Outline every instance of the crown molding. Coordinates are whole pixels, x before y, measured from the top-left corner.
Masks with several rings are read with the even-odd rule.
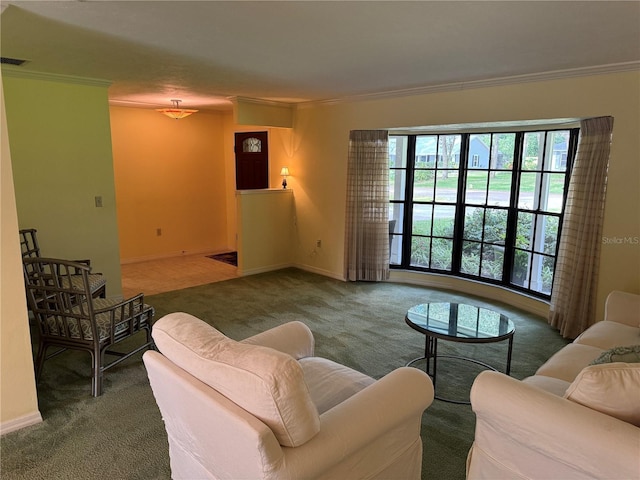
[[[429,94],[510,85],[525,83],[546,81],[578,77],[628,72],[640,70],[640,61],[628,62],[570,69],[558,70],[529,74],[502,77],[464,82],[458,82],[402,89],[367,94],[348,96],[339,98],[298,103],[297,107],[302,108],[325,105],[332,105],[360,101],[386,99]]]
[[[43,72],[39,72],[25,69],[21,67],[3,65],[1,69],[3,76],[27,79],[50,81],[71,84],[75,84],[89,86],[95,86],[106,87],[110,86],[112,82],[107,80],[59,74]]]
[[[272,100],[268,100],[256,98],[249,97],[235,96],[227,97],[234,105],[240,102],[248,103],[266,106],[282,107],[287,108],[291,108],[296,105],[294,103],[284,102]]]

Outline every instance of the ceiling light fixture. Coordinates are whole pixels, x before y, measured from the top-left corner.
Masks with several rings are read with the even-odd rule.
[[[175,105],[172,108],[156,109],[157,111],[162,113],[171,118],[176,119],[181,119],[186,117],[192,114],[197,112],[198,110],[189,109],[185,109],[179,108],[179,103],[182,101],[177,99],[172,99],[171,102]]]

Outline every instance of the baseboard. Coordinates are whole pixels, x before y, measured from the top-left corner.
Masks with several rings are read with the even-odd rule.
[[[279,270],[296,266],[290,263],[285,264],[277,264],[271,265],[250,269],[242,269],[238,265],[238,276],[248,276],[263,273]]]
[[[426,273],[419,273],[402,270],[391,270],[389,282],[405,283],[428,287],[449,289],[491,300],[499,301],[510,305],[536,315],[546,318],[549,312],[549,303],[545,301],[517,292],[512,291],[500,286],[495,286],[472,280],[449,276]]]
[[[200,255],[205,255],[203,256],[225,253],[234,250],[230,248],[229,249],[215,250],[184,251],[178,252],[173,252],[162,254],[145,256],[141,257],[134,257],[120,260],[121,265],[145,262],[185,256]]]
[[[30,414],[14,419],[4,422],[0,424],[0,436],[11,432],[16,431],[29,426],[34,425],[43,421],[42,417],[39,411],[37,411]]]
[[[320,275],[338,280],[345,281],[344,277],[335,273],[326,270],[311,266],[302,264],[295,264],[294,267],[308,272]]]

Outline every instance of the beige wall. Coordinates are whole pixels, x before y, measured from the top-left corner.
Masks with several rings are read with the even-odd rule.
[[[107,279],[107,294],[121,295],[121,280],[113,167],[106,82],[30,73],[22,70],[18,72],[3,68],[3,79],[19,224],[19,228],[37,228],[42,255],[68,259],[90,259],[94,270],[103,273]],[[102,197],[102,207],[96,207],[95,196]]]
[[[238,222],[239,226],[238,249],[238,267],[240,275],[249,275],[283,268],[291,266],[293,257],[291,245],[293,229],[293,190],[271,189],[269,190],[247,190],[237,192]]]
[[[200,112],[181,120],[172,120],[151,109],[111,106],[110,111],[120,245],[122,263],[187,254],[217,252],[237,249],[237,210],[235,183],[234,133],[248,131],[268,131],[270,162],[269,174],[271,188],[279,188],[282,180],[279,174],[281,167],[286,165],[292,136],[291,129],[256,125],[239,125],[235,121],[233,112]],[[255,104],[266,122],[274,123],[264,116],[265,105]],[[251,116],[251,111],[245,109],[245,116]],[[251,236],[245,236],[245,241],[250,242]],[[163,234],[156,235],[159,228]]]
[[[186,254],[221,252],[233,247],[227,235],[227,187],[227,165],[224,158],[224,113],[200,112],[180,120],[171,119],[153,110],[112,106],[110,110],[120,246],[122,263]]]
[[[609,291],[616,289],[640,293],[640,246],[632,240],[640,237],[640,72],[631,72],[507,85],[373,100],[313,105],[300,108],[296,113],[295,136],[292,163],[297,183],[295,190],[297,221],[296,261],[300,266],[343,279],[344,228],[346,165],[349,130],[469,123],[567,118],[581,118],[610,115],[615,119],[603,237],[608,238],[630,238],[633,242],[620,244],[603,242],[598,293],[598,315],[602,316],[605,297]],[[473,293],[477,290],[473,284],[467,282],[462,287]],[[322,248],[313,253],[316,239],[323,239]]]
[[[292,143],[294,135],[290,128],[275,128],[270,126],[254,125],[240,125],[236,123],[232,113],[227,113],[224,118],[224,148],[226,175],[227,207],[227,232],[229,245],[239,249],[237,242],[239,233],[237,226],[238,204],[236,199],[235,180],[235,167],[234,136],[235,132],[266,131],[268,135],[269,153],[269,187],[275,189],[281,188],[282,178],[279,174],[283,166],[290,167],[292,160]],[[257,245],[252,245],[252,237],[244,235],[245,248],[261,248],[259,238],[255,239]],[[295,169],[290,169],[291,176],[288,180],[289,188],[293,188],[295,184]],[[295,253],[291,251],[289,264],[293,259]],[[245,115],[251,117],[250,113],[245,110]],[[261,108],[260,113],[264,113]],[[267,117],[266,121],[270,121]]]
[[[204,192],[199,183],[191,205],[180,207],[191,215],[196,210],[206,219],[212,212],[200,210],[199,201],[207,202],[225,224],[217,226],[226,232],[213,234],[221,245],[234,246],[237,221],[248,222],[253,214],[276,219],[265,228],[276,226],[286,208],[275,200],[271,209],[257,201],[239,221],[236,216],[233,140],[233,131],[260,129],[269,130],[271,188],[280,188],[279,168],[288,165],[291,175],[288,182],[293,192],[276,198],[291,197],[293,231],[291,235],[292,262],[303,268],[338,278],[343,278],[343,245],[348,131],[358,129],[612,115],[615,119],[603,237],[607,239],[640,239],[640,72],[632,72],[354,102],[302,106],[295,112],[295,130],[235,125],[232,114],[201,114],[202,119],[191,124],[199,133],[197,140],[185,131],[181,146],[184,152],[196,145],[197,171],[224,178],[217,184],[225,192]],[[108,275],[108,294],[120,293],[120,280],[117,215],[106,86],[40,78],[3,77],[13,164],[19,227],[37,227],[41,233],[44,254],[91,258],[97,268]],[[33,410],[31,353],[24,344],[25,309],[21,273],[15,269],[16,248],[4,239],[17,238],[17,226],[6,199],[12,197],[6,171],[6,143],[3,138],[2,151],[2,367],[2,423],[23,413],[5,408],[9,405]],[[597,307],[602,312],[605,295],[614,288],[640,294],[640,244],[609,241],[603,244]],[[170,194],[171,185],[181,185],[181,195],[188,195],[194,178],[184,165],[151,163],[142,169],[135,161],[150,161],[145,152],[125,141],[133,176],[123,180],[130,190],[138,182],[144,189],[155,188],[159,198],[152,195],[139,197],[142,207],[156,209],[157,205],[145,205]],[[137,126],[127,126],[127,121],[134,117],[154,122],[166,119],[151,111],[128,112],[118,106],[112,110],[117,139],[136,131]],[[211,166],[201,158],[215,155],[202,147],[199,134],[220,141],[215,128],[222,130],[222,146],[210,147],[222,156],[222,165]],[[251,234],[242,239],[252,248],[264,251],[281,248],[284,240],[274,235],[272,245],[261,245],[260,234]],[[155,236],[158,227],[169,236],[172,228],[135,218],[126,220],[136,229],[144,225],[145,235]],[[168,170],[163,187],[145,185],[150,169]],[[27,393],[7,387],[7,383],[25,380]],[[491,294],[467,282],[461,287],[472,293]],[[131,256],[155,255],[158,250],[135,250]],[[94,207],[94,196],[103,196],[104,208]],[[120,157],[120,140],[115,140],[114,147]],[[146,247],[159,239],[147,238]],[[166,182],[172,172],[177,181]],[[247,265],[252,270],[262,268],[258,265]],[[316,248],[317,239],[322,240],[322,247]],[[4,359],[16,349],[9,362]],[[201,247],[191,243],[186,249]]]
[[[8,134],[6,126],[4,94],[0,90],[0,121],[1,127],[0,148],[0,213],[1,217],[0,234],[0,413],[0,433],[5,433],[41,421],[37,400],[33,369],[30,334],[29,330],[19,242],[17,232],[18,226]]]

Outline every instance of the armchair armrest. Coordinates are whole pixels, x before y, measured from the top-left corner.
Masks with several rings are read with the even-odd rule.
[[[640,295],[618,291],[612,291],[607,297],[605,305],[605,320],[620,323],[634,327],[640,327]]]
[[[320,416],[321,424],[320,432],[308,442],[298,448],[283,448],[288,471],[291,472],[291,478],[317,478],[339,463],[343,464],[341,468],[352,468],[351,475],[368,465],[372,472],[376,471],[376,462],[401,455],[420,441],[421,420],[423,412],[433,402],[434,392],[431,380],[423,371],[409,367],[400,367]]]
[[[144,296],[142,293],[128,299],[120,301],[98,309],[94,310],[94,315],[108,315],[110,319],[110,336],[112,344],[118,338],[124,336],[129,335],[137,331],[145,325],[150,326],[154,313],[154,308],[144,303]],[[119,325],[129,323],[125,330]]]
[[[640,429],[632,425],[547,392],[497,372],[484,371],[475,379],[471,392],[472,408],[476,415],[475,440],[469,456],[467,474],[467,479],[506,478],[638,478],[640,471],[638,460],[638,447],[640,443]]]
[[[297,360],[302,358],[314,356],[314,349],[315,343],[313,335],[310,329],[303,323],[299,321],[293,321],[278,326],[248,338],[241,341],[243,343],[268,347],[290,355]]]

